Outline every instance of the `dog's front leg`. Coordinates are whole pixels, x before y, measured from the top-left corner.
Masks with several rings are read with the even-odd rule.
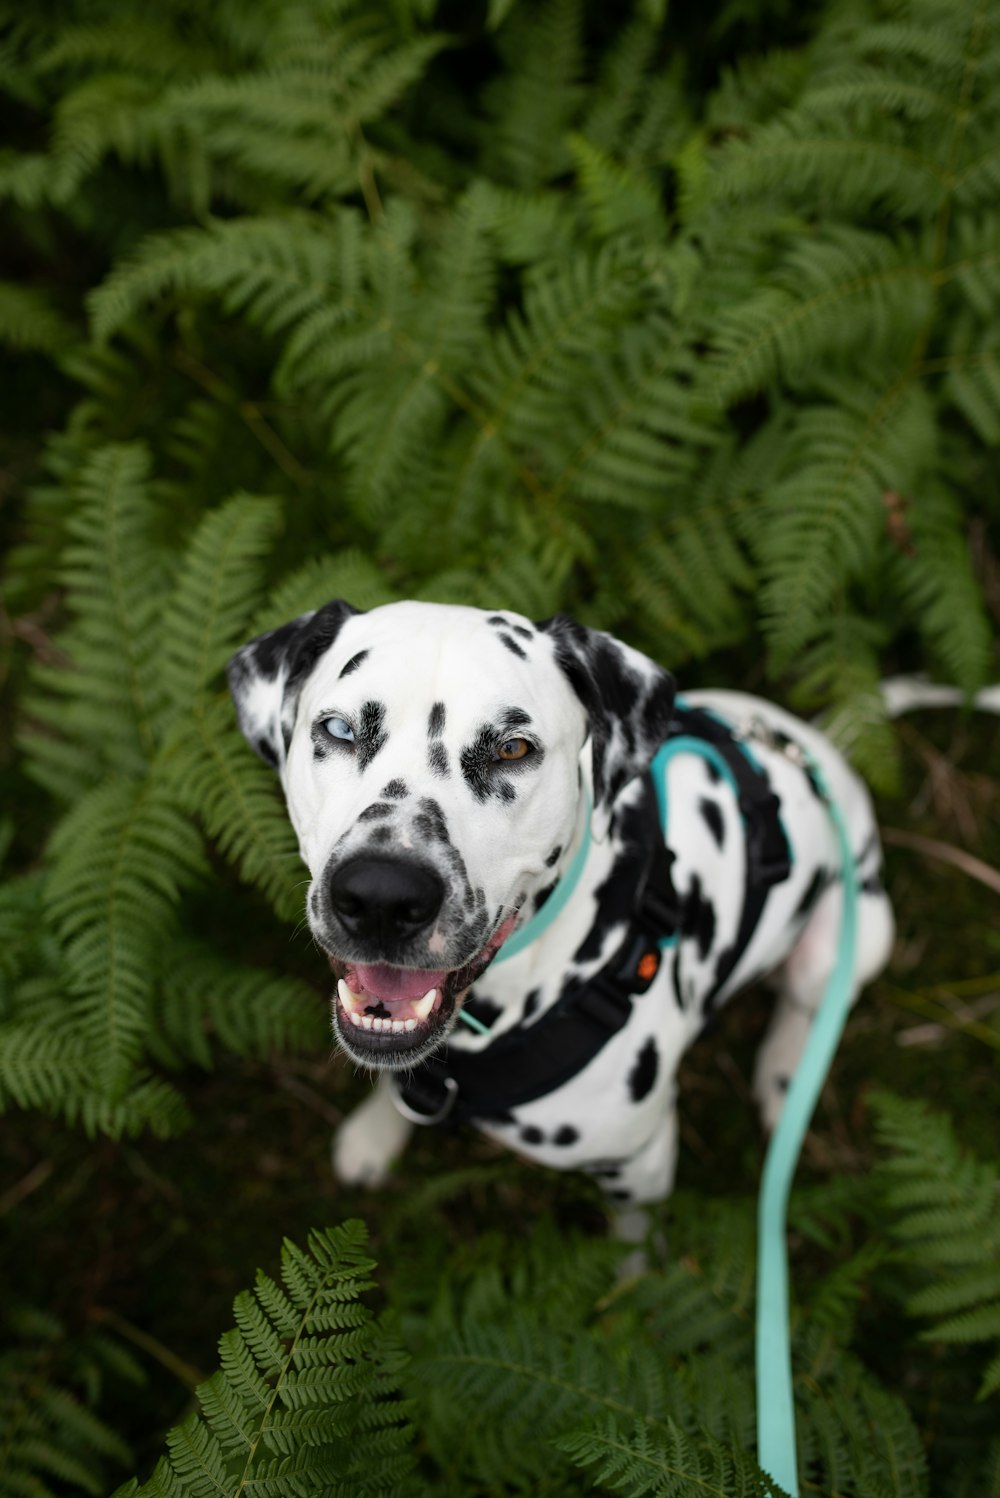
[[[606,1181],[605,1188],[612,1211],[610,1227],[612,1236],[625,1245],[636,1245],[619,1266],[619,1278],[628,1278],[648,1268],[647,1256],[642,1245],[650,1238],[651,1214],[648,1208],[665,1201],[672,1191],[677,1159],[679,1134],[676,1105],[672,1102],[660,1128],[645,1145],[621,1165],[614,1176]],[[656,1257],[663,1260],[667,1248],[661,1233],[653,1236],[652,1246]]]
[[[394,1104],[389,1076],[382,1074],[370,1097],[348,1116],[334,1137],[332,1159],[335,1176],[344,1184],[374,1187],[382,1184],[387,1179],[392,1162],[403,1152],[414,1126],[400,1114]]]

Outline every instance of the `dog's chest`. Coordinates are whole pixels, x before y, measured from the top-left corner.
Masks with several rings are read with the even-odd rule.
[[[722,964],[736,941],[746,893],[747,859],[743,820],[734,790],[706,761],[693,755],[676,759],[667,772],[669,892],[676,911],[677,930],[661,934],[659,972],[647,991],[632,998],[627,1019],[571,1077],[540,1096],[480,1120],[480,1127],[503,1143],[544,1164],[601,1171],[610,1162],[628,1157],[648,1138],[669,1097],[680,1056],[706,1023],[706,1001],[716,990]],[[526,1047],[588,983],[599,982],[627,936],[635,908],[637,871],[644,866],[651,840],[663,837],[657,802],[649,786],[634,785],[616,814],[608,844],[588,859],[588,877],[575,897],[576,913],[587,912],[582,938],[578,924],[571,949],[552,939],[540,943],[538,952],[490,970],[475,988],[472,1012],[492,1025],[494,1036],[518,1034]],[[489,1043],[463,1033],[456,1041],[463,1053],[484,1050]]]

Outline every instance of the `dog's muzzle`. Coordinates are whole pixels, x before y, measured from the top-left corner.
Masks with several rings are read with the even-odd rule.
[[[379,1068],[411,1067],[429,1055],[445,1037],[467,991],[497,954],[517,920],[515,911],[468,961],[454,968],[436,968],[329,954],[329,963],[338,982],[334,1004],[334,1029],[342,1047],[358,1064]],[[442,907],[445,888],[435,872],[414,861],[362,855],[346,862],[330,875],[325,889],[335,926],[344,932],[344,948],[382,959],[421,951],[431,943],[422,939]]]

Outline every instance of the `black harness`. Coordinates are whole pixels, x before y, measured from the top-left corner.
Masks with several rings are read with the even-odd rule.
[[[596,974],[568,985],[553,1006],[532,1023],[515,1026],[475,1053],[447,1045],[395,1083],[397,1104],[408,1118],[423,1124],[505,1117],[511,1110],[554,1091],[582,1070],[627,1022],[634,1003],[649,989],[663,961],[661,946],[684,933],[684,909],[670,876],[675,855],[663,844],[659,795],[651,770],[645,773],[643,821],[655,831],[635,881],[635,900],[626,934],[612,958]],[[788,877],[791,865],[788,845],[778,812],[779,804],[765,777],[728,725],[702,709],[678,706],[665,744],[682,737],[710,746],[723,761],[737,794],[746,836],[747,878],[737,938],[720,958],[704,1009],[708,1013],[743,953],[758,922],[770,889]]]

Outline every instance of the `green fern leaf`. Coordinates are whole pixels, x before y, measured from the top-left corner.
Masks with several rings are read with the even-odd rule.
[[[163,621],[162,685],[178,709],[186,709],[222,671],[232,652],[244,640],[264,560],[283,517],[278,500],[238,494],[204,517],[191,540]]]
[[[920,1104],[881,1093],[872,1097],[878,1137],[893,1152],[879,1167],[888,1207],[896,1213],[891,1225],[898,1261],[917,1276],[934,1272],[936,1281],[917,1290],[906,1302],[913,1313],[936,1316],[960,1306],[958,1314],[946,1315],[925,1332],[928,1339],[945,1342],[998,1342],[1000,1338],[1000,1300],[997,1295],[1000,1266],[1000,1202],[997,1166],[975,1160],[962,1150],[948,1121]],[[979,1390],[980,1399],[997,1391],[999,1357],[992,1357]],[[948,1266],[947,1285],[938,1283],[940,1267]]]
[[[76,335],[71,326],[40,291],[6,282],[0,282],[0,343],[15,350],[36,350],[49,353],[58,353],[75,340]]]
[[[76,505],[66,520],[67,541],[61,556],[61,574],[73,620],[58,642],[74,668],[39,668],[35,679],[46,692],[31,704],[32,716],[59,739],[54,749],[40,734],[32,742],[42,776],[67,797],[75,796],[104,769],[124,775],[142,772],[155,753],[165,705],[156,666],[166,582],[163,549],[156,544],[157,510],[149,494],[149,457],[144,448],[136,444],[102,447],[87,460],[75,488]],[[60,782],[59,767],[78,761],[80,773]],[[69,756],[61,749],[67,738],[74,742]]]
[[[339,295],[348,298],[356,292],[359,269],[357,216],[345,210],[333,218],[318,220],[315,215],[294,214],[211,222],[205,227],[176,229],[144,240],[131,256],[120,261],[104,283],[91,294],[88,305],[94,336],[101,341],[114,335],[147,304],[171,294],[215,293],[228,313],[242,312],[250,323],[274,334],[290,327]]]
[[[246,745],[235,726],[231,701],[221,698],[201,703],[175,733],[164,752],[164,766],[173,793],[192,816],[197,816],[222,853],[236,865],[242,877],[262,890],[280,917],[295,920],[302,915],[304,872],[274,773],[246,751]]]
[[[328,1008],[315,990],[296,980],[258,968],[240,967],[210,947],[183,939],[165,953],[160,1016],[164,1036],[174,1050],[208,1068],[212,1061],[211,1034],[233,1053],[265,1058],[276,1052],[317,1051],[329,1036]]]
[[[197,1391],[202,1410],[168,1435],[168,1452],[145,1485],[128,1484],[115,1498],[168,1494],[183,1498],[232,1498],[252,1490],[269,1498],[295,1493],[401,1492],[411,1467],[406,1410],[395,1396],[402,1365],[397,1351],[358,1298],[371,1286],[363,1225],[353,1222],[310,1235],[308,1253],[286,1241],[282,1256],[282,1285],[259,1272],[255,1293],[243,1292],[233,1305],[237,1326],[220,1340],[221,1369]]]
[[[122,1095],[141,1052],[150,1016],[159,955],[164,939],[172,932],[179,893],[201,878],[205,870],[200,836],[161,785],[152,779],[140,784],[115,783],[92,790],[60,823],[50,845],[53,865],[46,893],[47,907],[64,952],[75,1030],[86,1045],[106,1093],[113,1099]]]
[[[786,1491],[767,1477],[748,1456],[703,1440],[694,1440],[670,1421],[667,1434],[654,1438],[641,1424],[634,1427],[630,1435],[624,1437],[612,1422],[605,1421],[601,1430],[575,1433],[558,1439],[555,1444],[580,1467],[594,1469],[592,1478],[629,1498],[695,1498],[695,1494],[710,1498],[787,1498]]]

